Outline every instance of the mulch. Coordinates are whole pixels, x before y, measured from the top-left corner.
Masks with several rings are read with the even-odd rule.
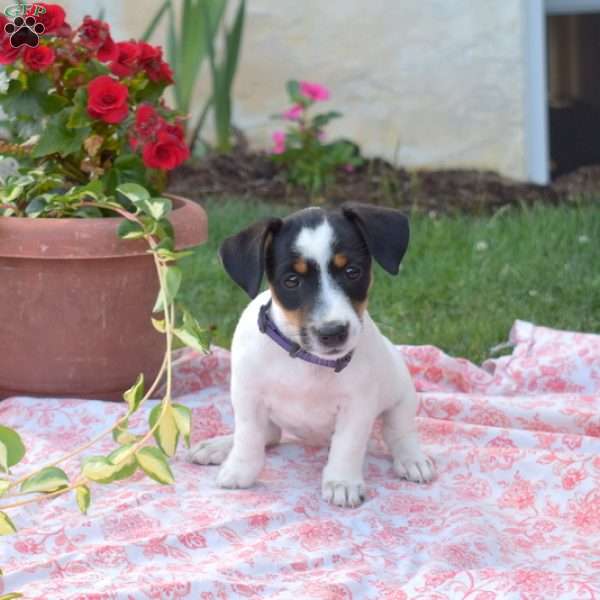
[[[169,191],[199,201],[209,198],[236,198],[259,199],[294,206],[304,206],[318,204],[333,205],[347,201],[359,201],[436,214],[468,213],[473,214],[488,214],[509,206],[520,205],[572,203],[584,201],[600,202],[600,165],[586,166],[558,178],[549,185],[542,186],[509,179],[491,171],[466,169],[434,170],[424,169],[410,170],[395,166],[379,158],[367,160],[352,172],[339,169],[335,182],[322,192],[320,197],[310,197],[303,189],[286,184],[284,171],[272,161],[267,153],[251,151],[244,147],[238,147],[229,154],[209,155],[201,160],[191,161],[175,170],[170,176]]]

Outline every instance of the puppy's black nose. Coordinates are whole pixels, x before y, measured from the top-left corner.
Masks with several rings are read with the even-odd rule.
[[[324,324],[319,328],[315,330],[319,341],[323,346],[332,348],[341,345],[348,339],[349,323],[342,323],[338,321],[332,321]]]

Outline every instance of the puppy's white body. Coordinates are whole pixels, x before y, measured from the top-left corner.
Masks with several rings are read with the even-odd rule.
[[[282,429],[309,444],[331,445],[328,463],[323,473],[322,490],[324,499],[342,506],[355,506],[361,503],[366,491],[362,473],[367,445],[375,419],[384,414],[384,436],[394,460],[394,469],[399,476],[418,482],[428,482],[434,475],[433,464],[420,450],[414,422],[417,399],[410,375],[399,352],[379,330],[366,311],[352,360],[341,373],[290,356],[267,336],[259,331],[257,324],[260,307],[268,302],[271,292],[265,291],[251,301],[242,314],[232,340],[232,399],[236,420],[236,433],[244,453],[232,453],[233,436],[222,436],[196,445],[191,452],[191,459],[202,464],[223,464],[217,482],[223,487],[247,487],[253,483],[264,465],[264,446],[278,443]],[[272,319],[281,331],[285,332],[287,325],[274,304]]]
[[[232,388],[253,388],[256,396],[261,398],[272,422],[288,432],[311,444],[328,444],[334,431],[337,417],[340,412],[351,408],[355,419],[372,423],[378,415],[402,401],[414,415],[416,398],[409,374],[398,351],[381,333],[365,310],[363,324],[352,359],[347,367],[340,373],[290,356],[269,338],[258,330],[257,324],[259,309],[270,299],[270,291],[265,291],[254,299],[244,311],[237,326],[232,343]],[[272,307],[272,319],[281,331],[286,332],[287,323],[280,315],[276,305]]]
[[[375,419],[382,414],[384,423],[383,434],[393,458],[394,469],[399,476],[418,482],[428,482],[434,475],[433,464],[421,451],[414,423],[417,399],[410,375],[397,349],[381,333],[364,308],[366,303],[356,304],[351,287],[341,275],[345,266],[358,251],[346,240],[355,233],[344,232],[345,222],[338,219],[335,229],[326,217],[309,212],[307,217],[318,216],[317,221],[288,236],[288,246],[292,257],[300,257],[304,263],[296,266],[310,287],[308,268],[312,269],[313,284],[309,314],[301,316],[283,307],[271,288],[255,297],[243,312],[233,337],[231,394],[235,417],[234,436],[223,436],[195,445],[189,459],[202,464],[223,464],[217,479],[219,485],[228,489],[252,486],[263,466],[266,446],[279,442],[282,429],[310,444],[330,444],[329,455],[322,477],[323,498],[340,506],[356,506],[364,499],[363,462]],[[316,347],[319,355],[339,359],[352,349],[353,357],[341,372],[292,357],[258,327],[259,310],[272,299],[270,318],[284,336],[301,346]],[[340,322],[344,323],[345,333],[338,339],[330,335],[327,327]],[[344,234],[350,258],[335,248],[344,248]],[[293,288],[298,287],[299,274],[292,274]],[[355,281],[357,266],[348,271]],[[245,274],[237,271],[235,276],[244,280]],[[305,319],[301,328],[298,319]],[[399,262],[403,250],[397,253]],[[280,287],[279,294],[287,293]]]

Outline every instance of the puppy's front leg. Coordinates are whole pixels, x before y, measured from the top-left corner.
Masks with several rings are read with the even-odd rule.
[[[322,493],[323,499],[336,505],[341,506],[355,507],[361,504],[365,498],[366,490],[363,478],[363,466],[368,440],[372,431],[373,419],[362,414],[359,407],[344,407],[338,415],[334,434],[332,438],[327,465],[324,469],[322,479]]]
[[[396,473],[402,478],[419,483],[427,483],[435,477],[435,469],[433,461],[422,452],[415,424],[415,419],[417,400],[415,392],[411,389],[407,393],[405,397],[394,406],[383,413],[383,437],[393,457],[393,466]]]
[[[265,448],[269,440],[270,423],[267,410],[262,401],[254,396],[242,391],[235,396],[234,407],[235,425],[233,439],[233,446],[221,468],[217,477],[217,484],[224,488],[243,488],[250,487],[255,481],[263,467],[265,456]]]

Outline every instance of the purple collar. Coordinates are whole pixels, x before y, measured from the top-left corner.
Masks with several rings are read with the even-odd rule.
[[[325,359],[317,356],[302,349],[300,345],[283,335],[267,314],[273,300],[269,300],[269,302],[261,307],[259,312],[258,323],[259,330],[267,335],[281,347],[288,352],[292,358],[299,358],[307,362],[321,366],[333,368],[336,373],[342,371],[349,363],[353,354],[353,350],[342,357],[337,359]]]

